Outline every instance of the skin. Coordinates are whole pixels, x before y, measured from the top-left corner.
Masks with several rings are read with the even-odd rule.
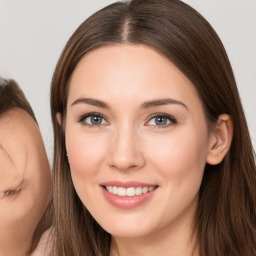
[[[1,195],[0,204],[0,255],[6,255],[10,256],[25,255],[30,245],[33,233],[37,225],[45,210],[50,198],[51,190],[51,177],[49,164],[39,128],[29,114],[23,110],[19,109],[14,109],[1,116],[0,121],[0,160],[1,164],[0,169],[0,191]]]
[[[67,105],[67,115],[65,121],[66,147],[74,186],[81,200],[99,224],[112,235],[111,255],[170,255],[191,256],[193,249],[193,237],[191,238],[191,225],[198,202],[198,194],[206,162],[216,164],[221,161],[229,147],[232,128],[229,117],[225,115],[220,116],[215,134],[208,130],[201,102],[192,83],[166,58],[150,48],[142,45],[116,45],[102,47],[92,51],[84,56],[75,69],[71,79]],[[125,209],[110,204],[103,195],[101,184],[112,180],[125,182],[134,181],[157,185],[158,187],[150,199],[136,207]],[[99,125],[92,125],[90,116],[81,120],[81,116],[97,112],[104,117]],[[153,115],[159,113],[172,116],[165,119],[166,125],[158,125]],[[161,99],[171,99],[177,101],[164,104],[144,104]],[[103,102],[106,106],[95,105],[95,101],[81,100],[81,98],[88,98]],[[61,122],[61,117],[59,113],[56,118]]]

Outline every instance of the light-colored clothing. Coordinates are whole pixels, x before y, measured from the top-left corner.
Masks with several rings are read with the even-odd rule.
[[[32,256],[49,256],[50,254],[51,248],[52,242],[51,244],[50,233],[50,228],[43,233],[43,234],[39,242],[37,247],[31,255]]]

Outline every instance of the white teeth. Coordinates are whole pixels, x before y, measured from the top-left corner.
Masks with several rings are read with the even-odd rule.
[[[157,186],[147,187],[132,187],[126,188],[122,187],[110,186],[106,186],[106,190],[110,193],[120,196],[127,196],[131,197],[133,196],[137,196],[153,191],[156,187]]]
[[[155,187],[149,187],[149,192],[151,192],[154,188]]]
[[[135,188],[133,187],[129,187],[131,188],[127,188],[126,193],[127,196],[135,196]]]
[[[117,187],[114,186],[112,189],[112,193],[116,195],[117,195],[118,191]],[[109,192],[111,193],[110,190]]]
[[[137,187],[135,193],[137,195],[141,195],[142,193],[142,187]]]
[[[144,194],[148,192],[148,187],[143,187],[142,191],[143,193]]]
[[[118,187],[118,193],[116,193],[120,196],[126,196],[126,189],[122,187]]]
[[[112,186],[106,186],[106,189],[111,193],[113,193],[113,189]]]

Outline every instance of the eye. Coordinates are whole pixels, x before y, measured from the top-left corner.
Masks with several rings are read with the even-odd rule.
[[[17,192],[14,190],[8,190],[4,192],[4,197],[9,196],[11,196],[15,194]]]
[[[164,127],[168,126],[172,124],[176,124],[177,122],[177,120],[173,117],[169,115],[165,114],[156,114],[152,116],[151,117],[147,123],[147,125],[152,126],[157,126],[162,127],[160,126]]]
[[[0,197],[1,199],[5,197],[9,197],[19,193],[19,191],[20,193],[23,187],[24,181],[24,179],[21,184],[17,187],[14,189],[9,189],[3,192],[1,197]]]
[[[3,198],[12,196],[18,193],[20,190],[16,191],[18,190],[7,190],[5,191],[4,191],[0,197],[0,199],[4,199]]]
[[[81,122],[85,123],[85,125],[94,126],[98,126],[107,124],[107,122],[103,116],[101,114],[97,113],[89,113],[91,114],[87,114],[80,117],[78,121]]]

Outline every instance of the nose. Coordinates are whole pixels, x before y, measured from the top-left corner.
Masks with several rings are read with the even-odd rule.
[[[145,160],[143,152],[143,148],[140,142],[141,142],[139,134],[131,127],[122,127],[113,133],[111,137],[111,141],[109,151],[109,164],[111,167],[122,171],[134,169],[135,170],[142,168],[145,164]]]

